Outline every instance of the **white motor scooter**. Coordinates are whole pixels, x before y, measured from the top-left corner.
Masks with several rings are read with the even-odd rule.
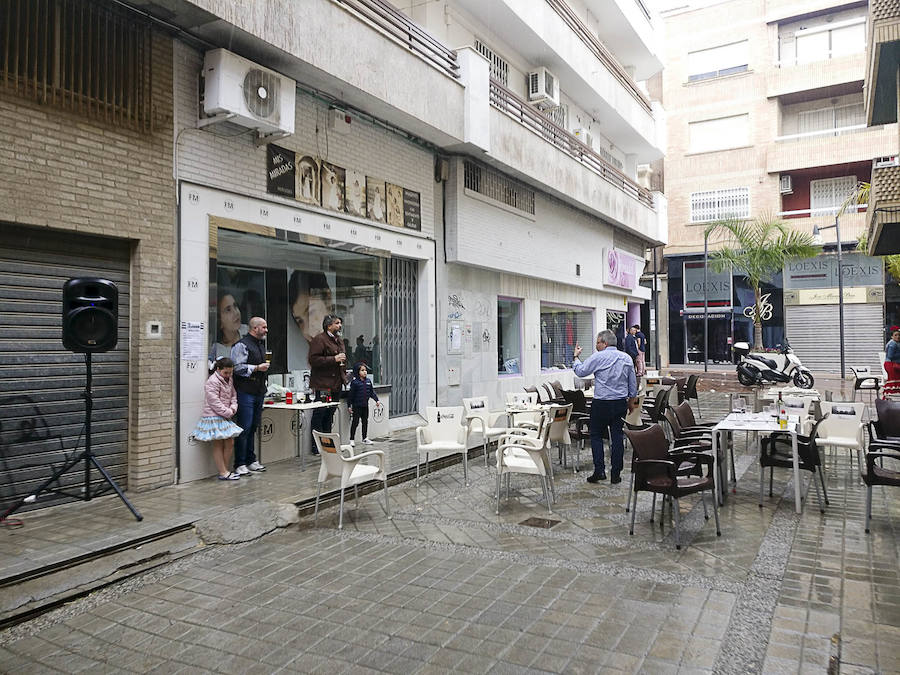
[[[748,343],[744,342],[735,343],[733,349],[742,358],[737,365],[737,374],[739,382],[747,387],[768,382],[787,383],[792,381],[795,386],[804,389],[811,389],[814,384],[814,378],[811,372],[803,366],[800,360],[793,352],[786,338],[777,353],[752,353]]]

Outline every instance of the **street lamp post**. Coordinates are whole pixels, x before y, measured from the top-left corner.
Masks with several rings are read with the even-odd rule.
[[[813,231],[813,237],[821,239],[820,233],[822,230],[835,229],[837,242],[838,279],[839,301],[839,342],[840,360],[841,378],[845,379],[845,356],[844,333],[844,306],[843,289],[842,246],[839,225],[839,215],[835,215],[834,224],[822,227],[814,226]]]
[[[703,285],[704,301],[704,373],[708,372],[708,286],[708,241],[709,231],[704,231],[704,281]]]
[[[658,281],[657,258],[657,248],[653,247],[653,287],[654,309],[654,320],[655,330],[653,331],[654,339],[654,352],[655,356],[654,365],[657,370],[660,368],[659,345],[659,331],[660,331],[658,306],[659,298]]]

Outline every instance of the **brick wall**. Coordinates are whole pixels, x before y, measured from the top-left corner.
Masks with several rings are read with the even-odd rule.
[[[174,397],[176,261],[175,254],[174,184],[172,178],[172,40],[158,34],[153,37],[154,132],[146,135],[38,104],[0,89],[0,134],[5,139],[0,150],[0,221],[39,226],[69,232],[81,232],[128,240],[131,245],[132,300],[130,342],[129,489],[140,490],[172,483],[174,475]],[[163,322],[163,339],[146,339],[143,324],[151,319]]]
[[[275,142],[282,147],[314,155],[342,167],[355,170],[419,192],[421,199],[422,233],[434,237],[433,152],[358,116],[342,134],[328,128],[328,103],[299,92],[296,99],[295,133]],[[176,148],[178,163],[178,179],[229,190],[241,194],[309,208],[295,201],[266,193],[266,149],[255,145],[252,133],[246,133],[244,128],[229,124],[214,125],[202,130],[194,128],[198,114],[198,78],[202,64],[203,55],[183,43],[175,43],[175,86],[176,96],[175,125],[178,132]]]

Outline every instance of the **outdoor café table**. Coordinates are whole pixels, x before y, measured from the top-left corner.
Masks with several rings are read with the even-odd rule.
[[[533,415],[544,411],[549,407],[540,403],[536,405],[520,406],[510,405],[506,407],[506,413],[509,419],[509,427],[516,427],[515,418],[516,415],[527,414]]]
[[[780,393],[783,398],[809,398],[815,401],[820,400],[820,395],[818,391],[814,389],[803,389],[791,387],[783,388],[771,388],[759,395],[759,400],[764,401],[776,401]]]
[[[318,408],[329,407],[336,407],[340,404],[337,401],[327,402],[316,402],[287,404],[283,402],[264,403],[264,408],[269,409],[291,410],[295,412],[295,428],[297,432],[295,435],[295,456],[299,456],[301,461],[301,470],[305,472],[305,454],[301,448],[301,430],[302,428],[301,417],[304,411]],[[261,425],[258,433],[261,433]]]
[[[718,442],[719,434],[723,432],[734,431],[776,432],[789,433],[791,437],[793,472],[794,476],[793,483],[794,487],[795,509],[798,514],[802,512],[800,486],[800,474],[797,443],[797,429],[799,425],[799,416],[789,416],[787,429],[781,429],[776,418],[769,413],[739,413],[733,412],[713,427],[712,442],[712,454],[714,462],[714,479],[716,483],[716,493],[720,500],[720,504],[724,503],[725,488],[722,483],[718,465]],[[737,476],[732,476],[735,481]]]

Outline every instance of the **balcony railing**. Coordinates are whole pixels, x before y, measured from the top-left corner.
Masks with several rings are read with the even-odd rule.
[[[809,132],[780,136],[775,138],[776,142],[792,141],[825,136],[829,137],[838,136],[843,134],[852,133],[868,128],[866,124],[862,124],[852,125],[843,127],[831,128]]]
[[[557,13],[576,35],[588,48],[608,69],[612,74],[642,107],[648,113],[652,112],[651,103],[644,93],[639,90],[633,80],[610,52],[586,26],[572,10],[564,0],[545,0]]]
[[[350,8],[373,25],[442,71],[455,78],[460,78],[456,52],[445,46],[399,11],[383,0],[332,0],[336,3]]]
[[[800,218],[826,216],[835,216],[841,209],[841,205],[836,206],[812,209],[803,209],[777,212],[777,216],[785,218]],[[850,204],[843,212],[849,214],[866,211],[868,204],[858,204],[854,205]]]
[[[652,193],[639,185],[609,164],[598,154],[571,134],[551,121],[518,96],[492,79],[490,85],[490,101],[492,105],[516,121],[630,196],[652,208],[653,204]]]

